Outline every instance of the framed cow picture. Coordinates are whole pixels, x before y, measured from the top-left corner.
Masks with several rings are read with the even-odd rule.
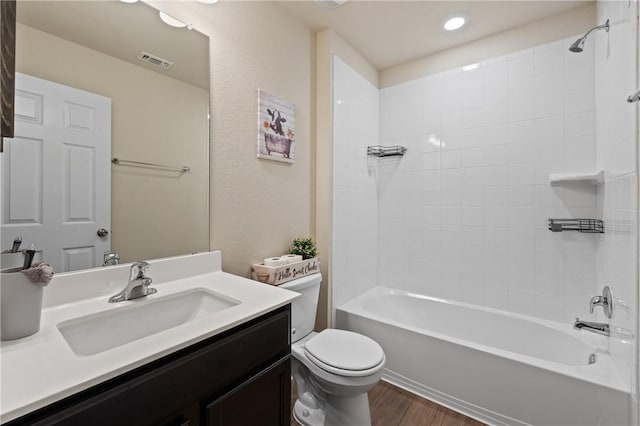
[[[258,90],[258,123],[259,127],[258,131],[257,158],[267,159],[290,163],[295,162],[295,105],[288,101],[261,90]]]

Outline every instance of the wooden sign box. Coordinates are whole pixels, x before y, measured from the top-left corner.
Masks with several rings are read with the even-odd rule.
[[[286,282],[312,274],[320,272],[320,261],[317,257],[278,267],[269,267],[262,264],[253,264],[251,268],[251,275],[253,280],[259,281],[268,284],[277,286]]]

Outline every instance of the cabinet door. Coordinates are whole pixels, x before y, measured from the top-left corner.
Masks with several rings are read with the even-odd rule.
[[[290,404],[291,378],[290,357],[258,375],[221,397],[206,406],[205,411],[205,425],[212,426],[290,426]]]

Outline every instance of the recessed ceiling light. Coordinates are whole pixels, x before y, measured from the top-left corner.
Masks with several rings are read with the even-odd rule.
[[[160,10],[159,14],[162,21],[171,26],[179,28],[185,27],[188,25],[181,21],[180,21],[161,11]]]
[[[128,3],[135,3],[139,0],[120,0],[121,2]]]
[[[199,2],[207,4],[213,4],[218,2],[218,0],[196,0]]]
[[[449,18],[444,22],[443,27],[445,30],[449,31],[453,31],[458,29],[465,25],[466,21],[466,18],[462,16],[458,15],[457,16],[453,16]]]

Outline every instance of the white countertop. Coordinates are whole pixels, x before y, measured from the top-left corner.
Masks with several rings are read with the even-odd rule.
[[[45,291],[45,306],[42,315],[40,332],[28,337],[0,343],[0,421],[4,423],[171,353],[224,331],[287,304],[296,297],[296,293],[226,273],[220,270],[220,252],[213,252],[162,260],[158,262],[157,273],[169,270],[168,281],[156,280],[153,260],[147,275],[154,279],[152,286],[158,288],[158,293],[139,299],[112,304],[108,303],[104,293],[113,294],[114,280],[103,285],[86,284],[87,277],[98,276],[103,282],[105,274],[125,275],[116,281],[123,288],[128,274],[128,264],[112,269],[96,269],[96,275],[88,271],[57,275]],[[99,312],[114,310],[181,292],[194,288],[203,288],[241,301],[241,303],[221,311],[91,356],[79,356],[72,351],[56,326],[61,322]],[[92,294],[85,289],[92,287],[93,296],[77,300],[72,289],[84,281],[85,297]],[[185,266],[181,259],[185,259],[191,271],[198,274],[177,279],[175,270]],[[53,296],[47,297],[48,290],[54,293],[57,283],[61,287]]]

